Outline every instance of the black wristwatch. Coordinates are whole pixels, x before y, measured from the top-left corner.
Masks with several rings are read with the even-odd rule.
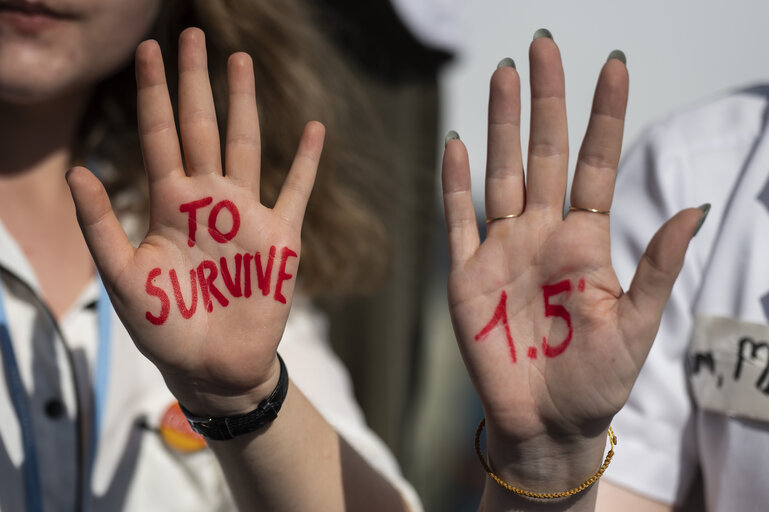
[[[215,418],[194,416],[180,403],[180,407],[192,429],[207,439],[220,441],[232,439],[237,436],[255,431],[275,420],[287,394],[289,380],[286,365],[278,353],[277,355],[280,366],[280,373],[278,382],[276,387],[270,395],[258,405],[256,409],[248,413],[240,415]]]

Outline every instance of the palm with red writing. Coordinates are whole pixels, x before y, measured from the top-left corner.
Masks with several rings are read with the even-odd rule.
[[[451,256],[449,287],[450,309],[459,346],[486,413],[490,456],[498,469],[520,483],[538,486],[530,465],[553,469],[547,490],[558,490],[557,472],[563,467],[565,486],[580,483],[598,467],[609,421],[625,402],[653,340],[665,302],[683,260],[684,252],[702,212],[696,209],[685,210],[664,225],[649,246],[630,289],[623,293],[611,265],[609,249],[609,215],[577,209],[562,217],[567,180],[568,146],[563,74],[558,48],[550,38],[537,38],[530,47],[532,106],[527,175],[525,180],[519,140],[520,117],[520,77],[512,67],[498,68],[491,80],[486,187],[486,215],[490,220],[486,238],[481,244],[470,194],[469,165],[466,150],[459,140],[448,141],[443,164],[444,198]],[[621,60],[609,59],[600,73],[588,129],[580,151],[571,196],[571,206],[602,211],[610,210],[621,144],[628,87],[627,69]],[[564,460],[563,454],[574,455],[573,460]]]
[[[199,29],[187,29],[179,39],[179,120],[184,157],[183,163],[159,47],[153,40],[142,43],[136,53],[140,137],[150,190],[150,230],[138,248],[132,247],[114,214],[101,183],[86,169],[76,168],[67,175],[83,231],[115,308],[139,349],[159,367],[172,392],[194,413],[224,415],[249,411],[274,388],[279,373],[276,352],[288,316],[298,263],[301,225],[323,143],[324,129],[319,123],[308,123],[281,193],[273,210],[262,205],[259,198],[260,145],[252,63],[246,54],[234,54],[228,62],[229,110],[223,173],[218,130],[207,69],[204,36]]]

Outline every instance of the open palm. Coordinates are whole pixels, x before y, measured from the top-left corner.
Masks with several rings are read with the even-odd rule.
[[[610,264],[609,214],[620,151],[628,89],[627,69],[621,59],[608,59],[598,80],[589,126],[582,145],[571,194],[572,210],[563,218],[568,166],[568,144],[563,75],[558,48],[549,37],[535,39],[530,49],[532,106],[527,172],[525,179],[519,140],[520,118],[520,82],[513,67],[501,67],[492,75],[489,114],[489,141],[486,181],[486,215],[489,220],[487,237],[481,244],[469,189],[469,165],[466,150],[460,140],[448,140],[443,165],[443,187],[451,257],[449,284],[450,308],[458,343],[485,410],[490,438],[512,447],[541,439],[599,439],[627,398],[656,333],[664,304],[683,261],[684,253],[702,212],[696,209],[684,210],[663,226],[648,247],[630,289],[624,294]]]
[[[98,180],[84,168],[73,169],[68,176],[83,231],[115,308],[139,349],[160,368],[172,392],[193,412],[230,414],[250,405],[242,397],[252,396],[255,404],[270,393],[278,374],[276,352],[288,316],[299,261],[301,224],[323,144],[324,128],[316,122],[306,126],[296,157],[274,209],[263,206],[259,199],[260,144],[252,64],[247,54],[234,54],[228,63],[229,107],[224,173],[212,94],[207,69],[204,36],[200,30],[188,29],[180,36],[179,61],[179,119],[184,156],[183,162],[159,48],[153,40],[142,43],[136,51],[140,137],[150,190],[150,230],[138,249],[130,245],[110,206],[106,193]]]

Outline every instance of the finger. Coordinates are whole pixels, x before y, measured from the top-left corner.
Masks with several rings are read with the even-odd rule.
[[[275,211],[291,223],[301,228],[301,226],[307,203],[313,187],[325,135],[325,128],[320,122],[312,121],[306,125],[300,141],[298,149],[291,167],[276,202]]]
[[[485,188],[485,197],[486,217],[491,219],[512,214],[519,214],[523,211],[525,198],[524,177],[520,141],[520,79],[511,59],[505,59],[491,77],[490,90],[488,138],[488,153]],[[491,223],[490,230],[495,225]]]
[[[458,137],[452,138],[456,133],[450,132],[443,157],[442,172],[442,180],[444,207],[449,246],[449,253],[452,267],[462,266],[478,249],[480,242],[471,191],[471,182],[469,161],[466,149]]]
[[[532,43],[530,49],[531,75],[531,123],[528,156],[528,171],[526,195],[527,207],[544,207],[555,217],[561,220],[567,180],[568,162],[568,136],[565,103],[564,77],[559,50],[550,37],[538,37]]]
[[[169,96],[161,53],[157,42],[152,40],[141,43],[138,47],[135,55],[136,65],[138,124],[138,129],[146,171],[150,185],[165,177],[173,175],[184,176],[184,171],[172,106]]]
[[[617,169],[620,157],[626,107],[628,96],[628,75],[624,60],[624,54],[612,52],[600,74],[596,88],[591,115],[585,137],[580,151],[571,193],[571,203],[573,207],[589,208],[604,211],[610,211]],[[593,216],[593,218],[605,218],[608,226],[608,219],[604,216]]]
[[[243,53],[235,53],[228,59],[228,79],[229,95],[225,159],[225,172],[227,176],[249,187],[253,188],[258,196],[259,188],[260,156],[260,136],[258,115],[256,102],[253,64],[250,55]]]
[[[83,167],[76,167],[67,172],[66,177],[75,205],[80,226],[93,258],[105,282],[114,283],[123,270],[133,257],[135,249],[129,241],[110,205],[110,201],[102,184],[89,170]]]
[[[682,267],[686,250],[691,239],[707,215],[707,211],[704,206],[700,208],[692,208],[681,211],[665,223],[654,236],[640,260],[634,277],[628,291],[621,300],[631,306],[632,315],[627,316],[623,315],[623,322],[630,326],[647,325],[649,321],[654,322],[654,329],[658,327],[661,316],[675,281]]]
[[[188,28],[181,33],[179,41],[179,117],[182,142],[188,174],[192,176],[206,174],[221,174],[221,159],[219,135],[213,98],[208,72],[204,33],[199,28]]]

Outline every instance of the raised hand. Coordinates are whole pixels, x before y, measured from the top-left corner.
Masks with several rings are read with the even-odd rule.
[[[449,286],[450,309],[458,342],[487,418],[489,456],[493,469],[513,484],[536,491],[562,491],[581,483],[599,467],[610,420],[625,402],[655,336],[662,311],[702,212],[696,208],[682,211],[662,227],[648,247],[629,290],[624,294],[611,266],[609,224],[614,182],[619,159],[628,89],[628,73],[622,59],[610,58],[600,72],[588,129],[582,145],[571,194],[571,211],[563,218],[568,166],[568,144],[563,72],[558,48],[549,37],[535,38],[530,49],[531,77],[531,124],[526,179],[519,140],[520,118],[520,82],[515,68],[506,65],[497,70],[491,79],[486,186],[487,237],[481,244],[470,194],[469,162],[461,140],[448,140],[443,163],[443,190],[451,259]]]
[[[223,416],[251,411],[276,386],[279,370],[276,354],[290,308],[300,253],[300,233],[305,207],[312,188],[324,137],[324,127],[317,122],[306,125],[296,156],[273,210],[259,203],[260,142],[253,70],[249,55],[233,54],[228,63],[229,103],[224,170],[211,88],[208,76],[204,35],[199,29],[187,29],[179,39],[179,120],[184,159],[181,153],[159,47],[153,40],[142,43],[136,53],[140,137],[150,191],[150,230],[138,249],[131,246],[112,209],[102,184],[85,168],[75,168],[67,175],[86,240],[116,310],[139,349],[158,366],[171,390],[192,413]]]

